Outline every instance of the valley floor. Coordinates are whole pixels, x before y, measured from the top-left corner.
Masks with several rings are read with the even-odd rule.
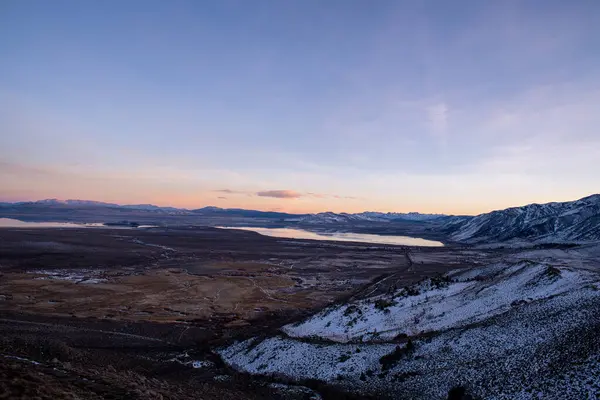
[[[149,229],[0,229],[0,354],[4,360],[0,376],[13,383],[0,389],[22,399],[38,394],[27,382],[35,377],[38,386],[48,387],[48,397],[125,398],[318,398],[318,393],[327,398],[381,396],[392,393],[393,398],[445,399],[452,388],[459,386],[482,398],[529,398],[572,390],[572,399],[597,395],[598,350],[600,246],[516,249],[456,247],[426,248],[278,239],[247,232],[209,228],[174,227]]]

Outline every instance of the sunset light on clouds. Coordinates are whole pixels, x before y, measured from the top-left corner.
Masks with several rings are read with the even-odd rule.
[[[600,3],[593,1],[420,1],[203,1],[8,1],[0,6],[0,201],[77,198],[122,203],[147,203],[193,208],[209,205],[295,212],[339,211],[410,211],[472,214],[534,202],[573,200],[598,191],[600,171],[600,51]]]

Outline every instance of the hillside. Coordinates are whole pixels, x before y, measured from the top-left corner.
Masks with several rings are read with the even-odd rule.
[[[503,242],[514,240],[520,240],[547,242],[580,242],[600,240],[600,195],[596,194],[575,201],[565,202],[556,202],[544,204],[532,204],[520,207],[515,207],[479,215],[473,218],[449,222],[450,238],[455,241],[469,243]]]
[[[371,394],[402,393],[405,399],[444,399],[453,388],[463,385],[477,398],[494,399],[566,398],[571,399],[595,398],[599,393],[600,342],[597,335],[599,288],[596,273],[527,260],[514,263],[499,263],[464,271],[457,271],[383,294],[329,307],[305,320],[282,327],[282,333],[268,338],[253,338],[222,349],[220,353],[228,364],[239,370],[259,375],[282,376],[300,382],[317,379],[339,384],[348,390]]]

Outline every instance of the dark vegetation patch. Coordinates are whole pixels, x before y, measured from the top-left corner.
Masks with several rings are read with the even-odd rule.
[[[413,371],[409,372],[401,373],[397,373],[392,376],[392,380],[396,382],[403,382],[409,379],[409,378],[418,376],[422,375],[421,373]]]
[[[347,317],[352,315],[356,313],[362,314],[362,310],[357,306],[355,305],[351,305],[347,307],[343,315]]]
[[[398,346],[397,345],[394,351],[381,357],[378,362],[381,364],[382,371],[386,371],[394,367],[400,359],[413,353],[415,348],[413,341],[409,340],[408,341],[404,347]]]
[[[444,288],[448,287],[452,280],[449,276],[445,275],[442,275],[430,278],[430,282],[431,286],[437,289]]]
[[[405,297],[416,296],[420,294],[420,290],[419,289],[416,285],[411,285],[413,286],[407,286],[402,289],[398,295],[400,297]]]
[[[560,269],[557,268],[552,266],[549,266],[545,269],[544,274],[544,275],[552,279],[557,279],[561,277],[561,273]]]
[[[454,387],[449,390],[447,399],[450,400],[475,400],[475,398],[469,394],[467,392],[466,388],[463,386],[457,386],[455,387]]]
[[[388,308],[397,304],[395,301],[384,299],[377,299],[374,304],[375,308],[381,311],[388,311]]]
[[[351,357],[351,355],[347,354],[343,354],[338,358],[338,362],[342,363],[350,359]]]

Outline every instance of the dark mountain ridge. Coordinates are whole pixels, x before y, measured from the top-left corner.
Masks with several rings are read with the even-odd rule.
[[[471,243],[500,242],[512,240],[543,241],[570,242],[600,240],[600,194],[595,194],[578,200],[565,202],[554,202],[543,204],[531,204],[520,207],[514,207],[483,214],[470,218],[450,221],[445,224],[452,240],[459,242]]]

